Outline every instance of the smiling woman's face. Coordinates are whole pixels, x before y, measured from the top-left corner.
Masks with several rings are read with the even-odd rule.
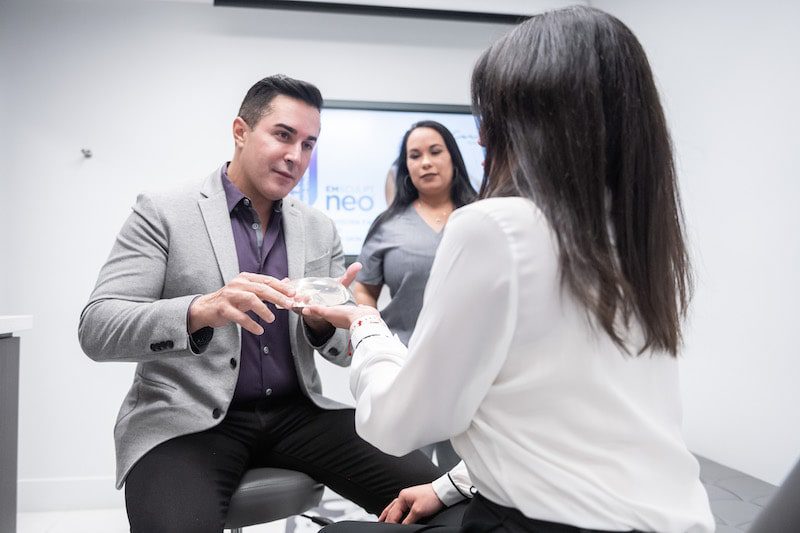
[[[443,138],[436,130],[426,127],[421,127],[411,131],[406,144],[406,161],[411,181],[421,196],[436,196],[450,191],[453,178],[453,166],[451,156],[446,146]]]

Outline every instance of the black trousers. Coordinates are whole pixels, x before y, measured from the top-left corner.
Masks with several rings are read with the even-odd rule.
[[[611,533],[607,531],[590,530],[564,524],[531,519],[526,517],[516,509],[500,506],[477,494],[467,506],[460,525],[433,525],[434,521],[428,525],[404,525],[367,522],[340,522],[323,528],[319,533],[416,533],[420,532],[439,533]]]
[[[443,474],[419,451],[399,458],[386,455],[356,435],[353,409],[324,411],[303,397],[230,410],[218,426],[202,432],[178,437],[157,446],[136,463],[127,477],[125,485],[126,506],[132,533],[218,533],[222,531],[230,499],[245,471],[254,467],[277,467],[303,472],[374,514],[378,514],[405,487],[429,482]]]
[[[449,470],[458,464],[461,459],[455,451],[450,441],[442,441],[419,448],[428,458],[433,459],[434,451],[436,455],[436,464],[441,468],[445,470]]]

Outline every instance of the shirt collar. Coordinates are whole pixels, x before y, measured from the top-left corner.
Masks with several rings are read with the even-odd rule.
[[[221,174],[221,179],[226,197],[227,206],[230,214],[234,210],[239,203],[247,197],[231,182],[228,176],[227,171],[228,164],[222,165]]]
[[[222,166],[221,171],[221,179],[226,197],[227,206],[230,214],[236,208],[238,204],[247,199],[246,205],[249,205],[250,200],[240,191],[236,185],[232,183],[228,176],[227,170],[229,162]],[[282,208],[283,199],[273,202],[273,212],[280,213]]]

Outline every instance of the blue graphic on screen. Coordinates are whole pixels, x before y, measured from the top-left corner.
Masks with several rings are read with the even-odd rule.
[[[453,133],[463,157],[472,183],[478,191],[483,177],[483,150],[478,143],[478,130],[474,117],[469,113],[451,113],[330,108],[323,108],[321,115],[322,131],[307,171],[292,192],[296,198],[326,213],[334,222],[341,237],[344,254],[358,255],[371,222],[387,207],[387,183],[395,180],[393,165],[398,155],[401,139],[411,125],[421,120],[434,120],[443,124]]]
[[[315,150],[312,155],[308,169],[296,186],[290,193],[303,202],[309,205],[313,205],[316,201],[317,195],[317,151]]]

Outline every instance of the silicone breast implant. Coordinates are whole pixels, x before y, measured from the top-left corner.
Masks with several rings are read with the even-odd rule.
[[[352,300],[351,292],[336,279],[323,277],[309,277],[290,281],[296,292],[295,298],[296,302],[295,307],[303,307],[307,305],[314,305],[331,306],[340,305]]]

